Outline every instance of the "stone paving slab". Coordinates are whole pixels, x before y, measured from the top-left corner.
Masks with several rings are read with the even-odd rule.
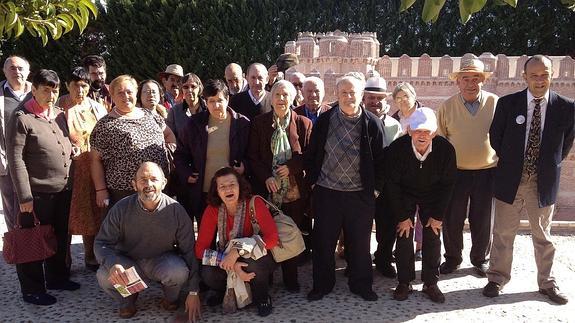
[[[467,257],[462,265],[462,269],[450,275],[440,277],[439,285],[446,296],[446,304],[434,304],[420,292],[422,285],[418,279],[414,286],[416,290],[407,301],[399,302],[392,299],[392,291],[397,282],[374,273],[374,289],[380,298],[377,302],[365,302],[348,291],[347,281],[343,274],[344,260],[337,260],[337,282],[334,291],[322,300],[310,303],[304,297],[311,288],[311,263],[300,267],[300,282],[303,290],[298,294],[290,294],[283,290],[279,270],[275,274],[275,283],[271,291],[274,308],[273,314],[265,319],[259,318],[253,306],[231,315],[223,316],[220,307],[203,307],[203,322],[401,322],[405,321],[422,322],[484,322],[488,321],[509,322],[575,322],[575,254],[575,235],[554,235],[558,247],[554,269],[559,285],[572,301],[564,306],[555,305],[537,291],[536,274],[530,235],[520,235],[516,238],[513,277],[500,297],[492,299],[481,296],[481,290],[486,283],[486,279],[475,276]],[[111,299],[98,288],[94,273],[83,268],[82,247],[76,236],[72,248],[73,258],[72,279],[81,283],[83,288],[75,292],[57,291],[52,293],[60,300],[53,306],[40,307],[24,303],[21,299],[15,268],[0,260],[0,322],[175,322],[183,317],[183,307],[178,314],[163,311],[159,305],[162,294],[159,285],[154,283],[138,299],[138,312],[134,318],[126,320],[119,319],[115,306]],[[470,235],[465,233],[466,247],[470,242]],[[418,276],[421,263],[417,263]]]

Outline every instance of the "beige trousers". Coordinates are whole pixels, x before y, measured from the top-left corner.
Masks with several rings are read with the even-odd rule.
[[[495,215],[493,233],[493,243],[491,252],[489,268],[487,275],[489,281],[504,285],[510,281],[513,256],[513,245],[522,215],[527,215],[531,229],[535,260],[538,272],[537,280],[539,288],[545,289],[555,286],[555,280],[552,274],[552,268],[555,250],[550,233],[551,223],[554,209],[554,205],[540,208],[538,204],[537,183],[536,176],[527,177],[523,175],[514,201],[511,205],[495,198]]]

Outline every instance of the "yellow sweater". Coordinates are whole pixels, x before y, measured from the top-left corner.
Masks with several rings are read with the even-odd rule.
[[[493,118],[498,97],[494,94],[482,90],[481,97],[480,106],[475,116],[470,113],[464,105],[462,97],[459,93],[451,97],[442,103],[437,111],[438,129],[439,134],[448,139],[455,148],[458,169],[465,170],[475,170],[491,168],[496,166],[497,162],[497,157],[495,151],[490,147],[489,130]]]

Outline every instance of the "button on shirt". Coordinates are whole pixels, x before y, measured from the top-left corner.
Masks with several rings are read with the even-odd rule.
[[[535,106],[535,102],[533,101],[535,98],[529,90],[527,90],[527,108],[526,125],[526,129],[525,142],[524,149],[526,149],[528,142],[529,137],[529,133],[534,111]],[[541,115],[541,136],[542,136],[545,123],[546,109],[548,104],[549,98],[549,91],[547,91],[540,103]]]

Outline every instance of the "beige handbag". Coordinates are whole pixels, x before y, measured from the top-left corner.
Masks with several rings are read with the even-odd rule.
[[[250,216],[254,232],[254,234],[259,234],[260,228],[255,215],[255,199],[258,198],[262,199],[267,205],[273,218],[277,228],[279,240],[278,245],[271,250],[274,260],[279,263],[297,256],[305,250],[305,244],[301,232],[291,217],[284,214],[281,210],[261,196],[256,195],[251,198],[249,206],[250,210]]]

